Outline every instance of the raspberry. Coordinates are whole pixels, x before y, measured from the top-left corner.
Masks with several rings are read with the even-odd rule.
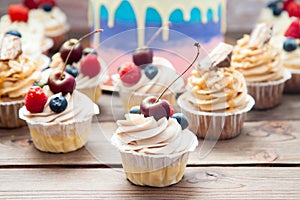
[[[99,74],[101,70],[101,67],[97,57],[97,55],[93,54],[88,54],[88,55],[83,58],[82,57],[81,64],[81,73],[87,76],[92,77],[93,77]]]
[[[283,10],[287,10],[287,6],[288,7],[290,3],[294,2],[294,0],[284,0],[283,3]]]
[[[298,17],[299,19],[300,15],[300,3],[298,2],[292,2],[288,4],[286,9],[289,14],[290,17]]]
[[[27,22],[28,20],[28,11],[29,11],[27,7],[26,7],[21,4],[12,4],[14,5],[10,5],[8,9],[8,13],[11,21],[13,22],[18,21],[23,22]]]
[[[52,7],[56,6],[56,4],[55,0],[39,0],[37,4],[39,5],[37,6],[41,7],[43,4],[48,3],[52,5]]]
[[[288,37],[296,38],[300,39],[300,19],[297,19],[293,21],[285,33],[285,36]]]
[[[25,97],[25,106],[28,111],[32,113],[37,113],[42,112],[46,103],[48,98],[44,92],[41,87],[37,86],[32,86],[27,93]]]
[[[170,109],[170,117],[172,117],[172,116],[175,112],[173,106],[167,101],[169,105]]]
[[[38,8],[38,5],[36,0],[23,0],[23,4],[28,8],[30,9],[34,9]]]
[[[141,76],[141,69],[132,63],[128,62],[121,66],[121,67],[119,71],[119,75],[122,82],[129,85],[133,85],[137,83],[140,80]]]

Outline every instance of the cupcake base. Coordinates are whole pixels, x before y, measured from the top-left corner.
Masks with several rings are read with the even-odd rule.
[[[291,73],[291,79],[287,80],[285,83],[284,89],[284,93],[295,94],[300,94],[300,70],[289,70]]]
[[[26,122],[20,119],[18,115],[18,110],[24,105],[23,100],[18,100],[20,101],[2,102],[0,102],[0,128],[16,128],[27,125],[26,124]]]
[[[187,117],[189,121],[189,129],[196,134],[199,138],[203,138],[211,140],[219,140],[230,139],[238,136],[241,132],[244,122],[246,118],[247,112],[251,110],[255,101],[249,94],[247,98],[248,100],[248,105],[241,110],[236,111],[235,113],[223,112],[218,113],[214,112],[206,112],[198,111],[188,102],[184,99],[190,94],[186,92],[178,98],[177,102],[182,111]]]
[[[90,119],[82,121],[71,123],[43,123],[45,124],[27,122],[30,132],[31,137],[34,145],[38,150],[46,152],[59,153],[65,153],[77,150],[84,146],[87,142],[91,126],[91,117]]]
[[[280,104],[282,100],[284,87],[287,80],[291,78],[291,73],[287,70],[285,70],[285,72],[284,76],[281,80],[269,82],[265,82],[259,83],[260,82],[255,83],[247,82],[247,86],[248,92],[255,100],[254,110],[255,109],[269,109],[275,107]]]

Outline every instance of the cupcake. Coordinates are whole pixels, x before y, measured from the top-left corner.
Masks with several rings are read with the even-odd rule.
[[[106,65],[100,57],[96,51],[96,50],[88,47],[83,49],[79,43],[71,55],[69,60],[67,64],[66,71],[74,76],[76,81],[76,89],[81,92],[88,96],[93,102],[97,103],[98,100],[102,93],[102,87],[101,89],[102,84],[108,80],[107,70],[106,69]],[[50,64],[49,69],[44,72],[46,78],[48,73],[54,69],[62,69],[64,65],[64,60],[66,60],[67,55],[72,45],[79,41],[76,39],[70,39],[65,42],[62,46],[59,52],[52,56],[52,61]]]
[[[210,52],[206,58],[204,58],[200,65],[193,70],[191,76],[188,78],[187,91],[178,97],[177,102],[182,112],[186,115],[189,120],[190,124],[189,128],[199,137],[213,140],[234,138],[240,134],[248,111],[254,106],[254,100],[247,92],[246,82],[242,74],[238,71],[230,67],[230,57],[233,46],[221,42],[217,47]]]
[[[198,143],[196,136],[192,132],[187,129],[188,122],[185,116],[180,113],[176,113],[171,116],[170,112],[169,103],[165,100],[161,100],[156,103],[157,98],[149,96],[142,101],[140,112],[125,114],[125,119],[116,121],[118,126],[111,140],[114,145],[118,148],[122,159],[122,163],[127,179],[134,184],[142,186],[165,187],[179,182],[182,178],[188,160],[189,152],[194,150]]]
[[[37,149],[44,152],[61,153],[65,153],[77,150],[84,146],[87,142],[91,126],[92,116],[99,113],[98,106],[93,103],[88,97],[75,89],[76,83],[74,77],[66,72],[62,73],[61,71],[53,71],[50,75],[47,84],[41,87],[39,86],[34,86],[29,89],[25,98],[24,105],[19,111],[19,117],[24,120],[25,120],[29,128],[31,137],[34,145]]]
[[[264,7],[261,11],[257,22],[260,23],[265,23],[273,25],[273,35],[283,35],[288,26],[292,20],[287,10],[286,9],[287,5],[287,1],[285,2],[276,0],[268,3],[266,7]]]
[[[4,15],[0,18],[0,33],[5,33],[9,31],[17,31],[21,33],[22,49],[23,53],[27,56],[35,59],[40,57],[42,53],[47,54],[49,49],[53,46],[53,41],[50,39],[45,37],[44,32],[42,25],[38,20],[34,19],[28,17],[29,10],[24,6],[20,4],[11,4],[8,9],[8,14]]]
[[[42,25],[44,29],[44,33],[47,38],[51,38],[52,39],[54,43],[52,48],[51,49],[52,52],[56,52],[62,44],[67,38],[67,34],[70,29],[70,26],[68,22],[66,14],[59,8],[54,0],[48,0],[46,1],[41,1],[37,2],[35,6],[31,6],[32,9],[30,9],[29,14],[29,18],[35,19],[39,21]]]
[[[0,39],[2,47],[0,57],[0,128],[14,128],[26,125],[23,120],[19,120],[18,113],[19,108],[23,106],[23,101],[27,91],[33,84],[35,82],[39,79],[41,74],[39,70],[38,71],[39,66],[36,62],[22,53],[21,41],[19,37],[11,34],[0,34]]]
[[[284,68],[291,72],[292,76],[291,79],[287,80],[284,87],[284,92],[289,93],[300,93],[300,19],[295,19],[290,25],[289,27],[285,33],[285,35],[273,37],[271,40],[271,43],[280,50],[281,54],[281,58],[283,63]]]
[[[275,107],[281,102],[283,94],[284,84],[291,77],[290,72],[284,69],[280,53],[270,42],[272,31],[271,27],[263,23],[257,25],[250,36],[246,35],[237,41],[237,44],[234,48],[232,56],[231,66],[242,73],[246,80],[249,94],[255,99],[254,109],[267,109]]]
[[[118,70],[118,74],[115,74],[112,76],[113,82],[119,92],[120,97],[122,101],[125,112],[128,112],[131,107],[135,106],[140,104],[142,100],[148,96],[157,96],[163,92],[172,82],[178,75],[174,67],[171,62],[164,58],[160,57],[153,56],[153,51],[149,48],[142,48],[142,50],[137,50],[133,55],[133,62],[130,61],[120,66]],[[180,77],[180,79],[176,81],[162,97],[162,99],[165,99],[173,105],[175,105],[176,101],[176,94],[181,91],[184,87],[184,79]]]

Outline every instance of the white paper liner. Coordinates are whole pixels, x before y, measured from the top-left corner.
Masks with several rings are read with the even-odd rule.
[[[291,72],[288,70],[284,70],[284,77],[281,79],[276,81],[266,82],[247,82],[248,93],[255,99],[255,103],[254,108],[257,109],[267,109],[272,108],[276,106],[281,102],[283,94],[284,86],[285,82],[291,78]]]
[[[291,73],[291,79],[290,79],[285,82],[284,93],[290,93],[294,94],[296,93],[300,94],[300,68],[299,70],[293,69],[286,69],[289,70]],[[299,64],[300,66],[300,63]]]
[[[26,124],[26,122],[20,119],[18,115],[18,112],[20,108],[24,105],[23,100],[17,100],[19,101],[0,102],[0,128],[16,128],[27,125]]]
[[[181,110],[187,117],[189,121],[189,129],[197,135],[198,137],[213,140],[231,139],[239,135],[242,129],[244,120],[245,120],[247,112],[251,110],[255,103],[254,99],[249,95],[247,95],[247,99],[248,103],[246,107],[242,109],[235,112],[207,112],[196,110],[186,99],[190,92],[187,92],[178,97],[177,103],[181,109]]]

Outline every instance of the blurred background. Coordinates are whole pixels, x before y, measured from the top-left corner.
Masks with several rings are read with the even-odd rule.
[[[237,38],[244,33],[250,32],[254,25],[260,12],[261,8],[265,6],[270,0],[227,0],[227,35]],[[87,12],[88,0],[56,0],[58,5],[66,14],[71,25],[71,34],[75,34],[85,33],[89,30],[87,16]],[[1,16],[7,13],[7,9],[10,4],[19,3],[23,0],[0,0],[0,16]]]

